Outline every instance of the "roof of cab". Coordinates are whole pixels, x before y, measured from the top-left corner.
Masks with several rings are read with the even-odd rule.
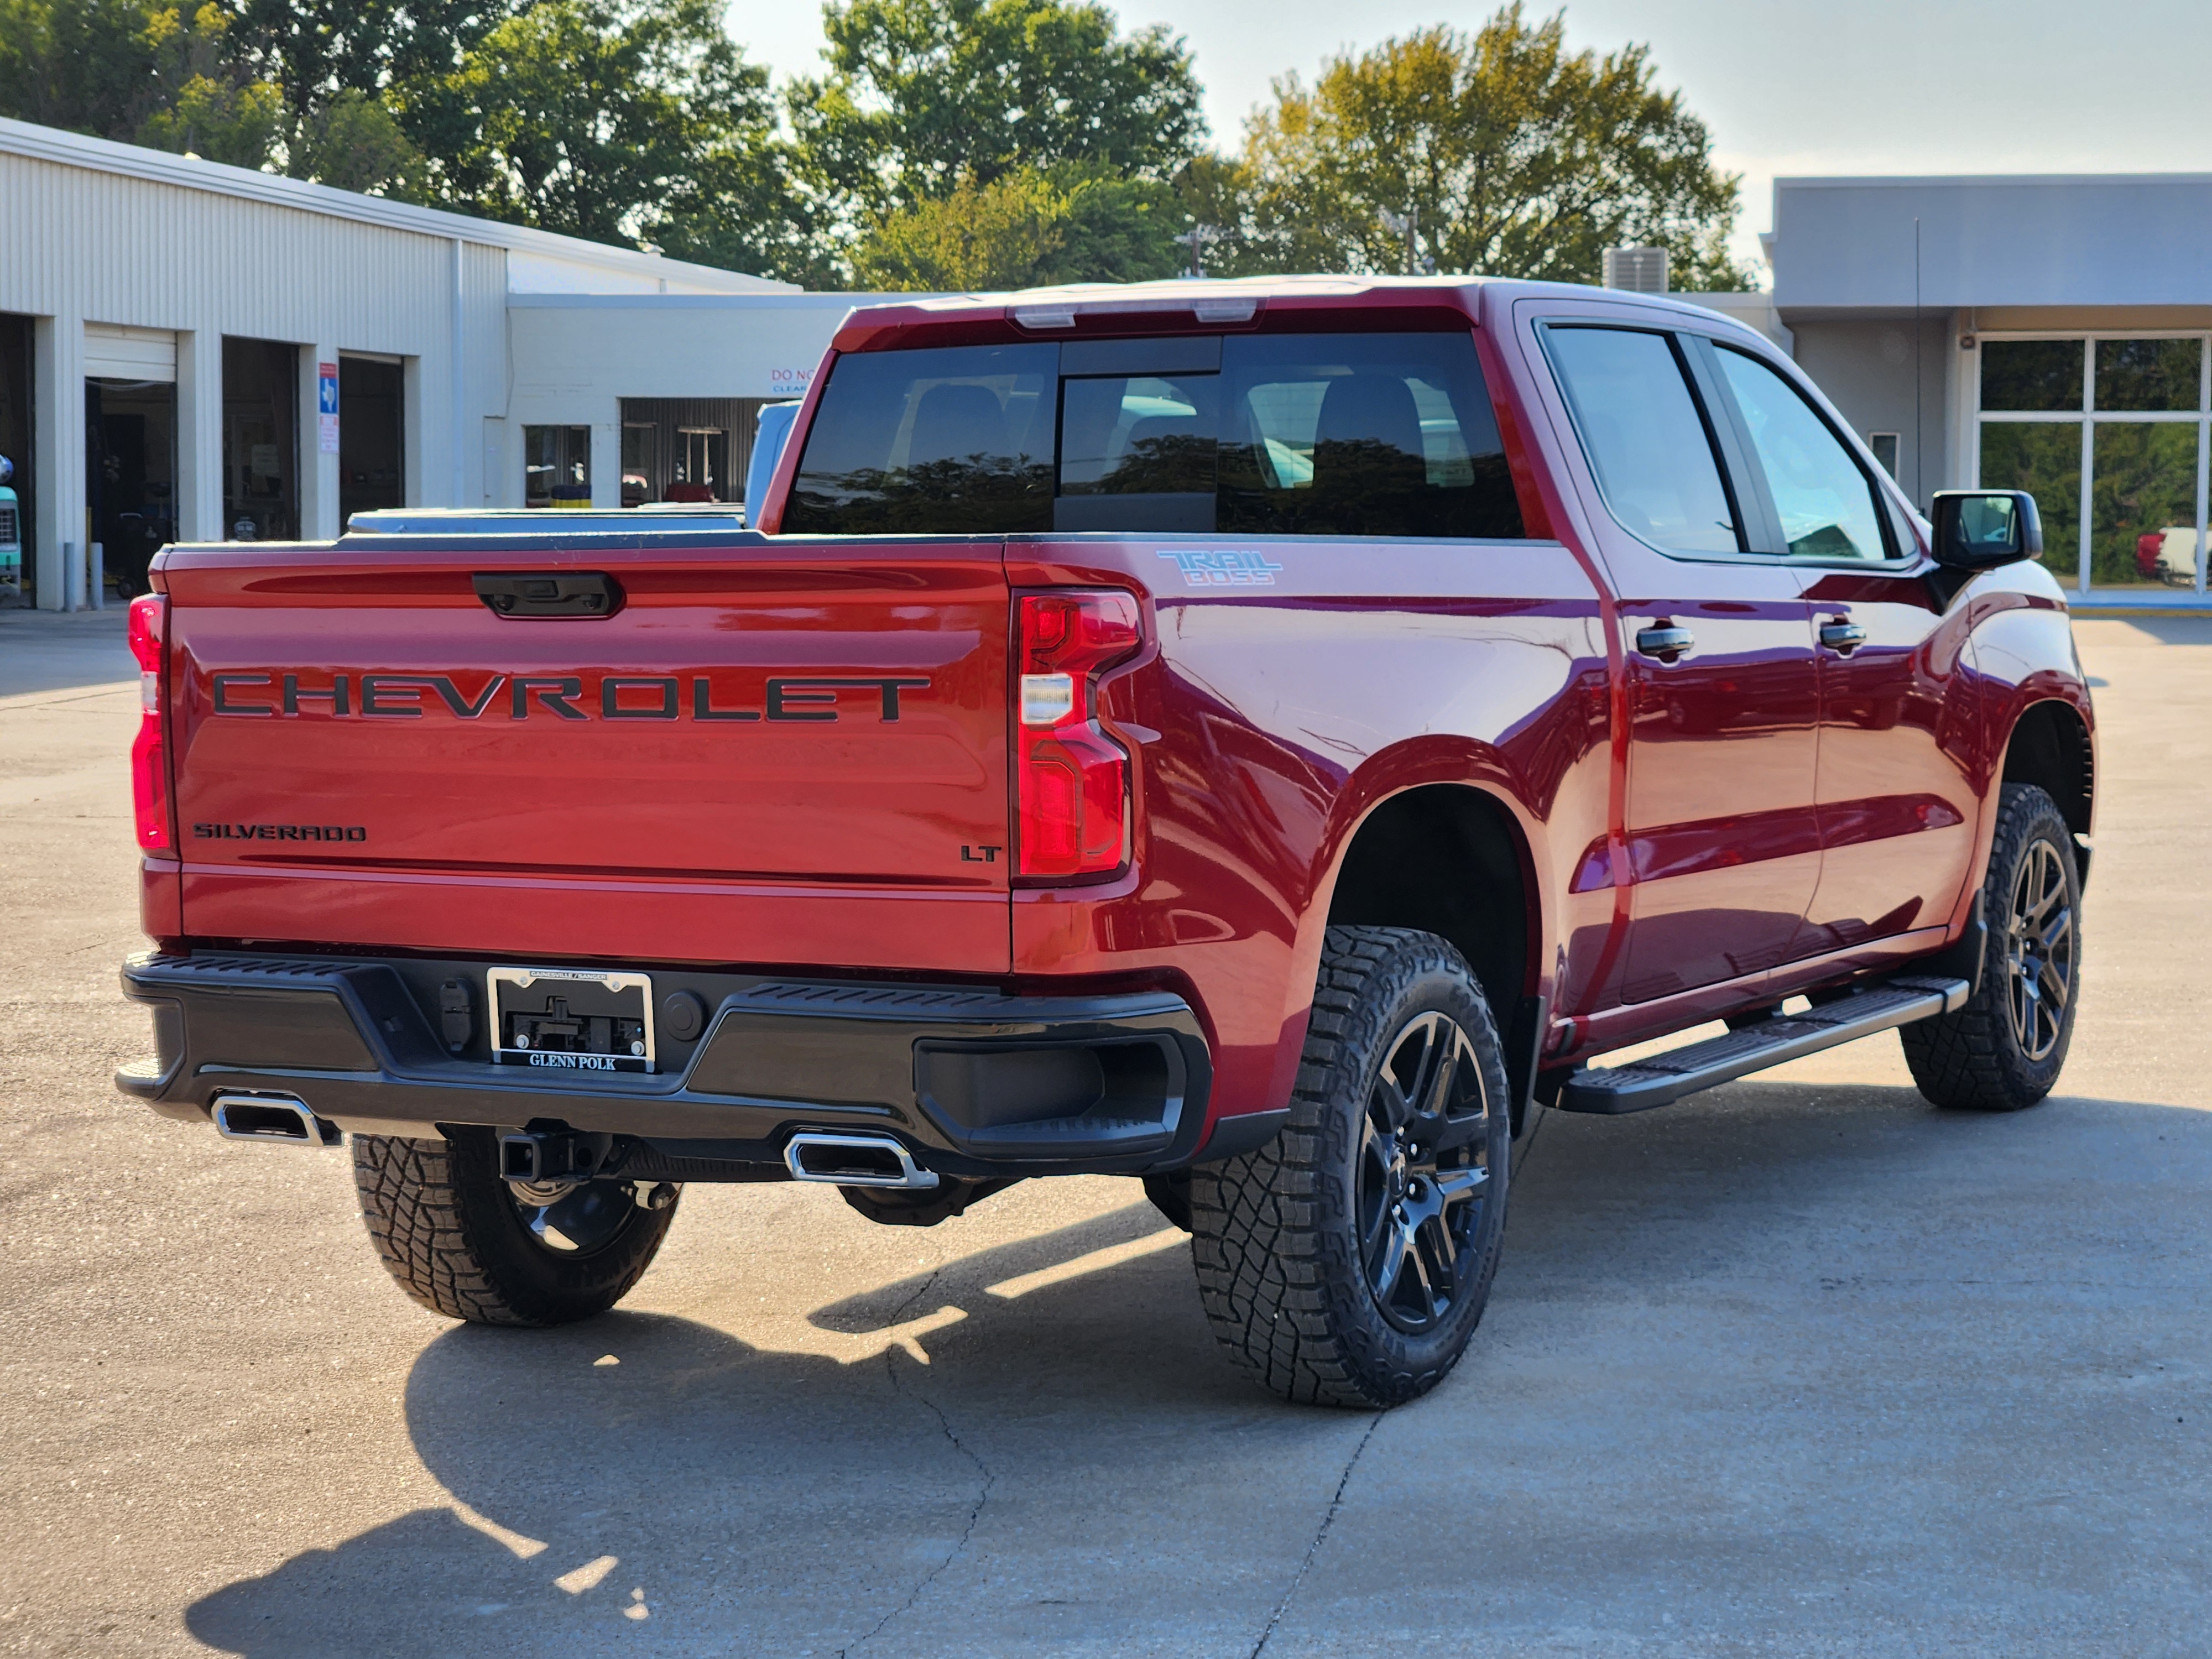
[[[1514,298],[1549,296],[1630,301],[1711,319],[1720,314],[1665,295],[1620,292],[1584,285],[1465,276],[1408,276],[1307,274],[1219,279],[1186,277],[1132,284],[1076,284],[1005,292],[949,295],[856,307],[842,321],[832,345],[840,353],[938,343],[1070,338],[1092,333],[1176,332],[1264,327],[1268,314],[1351,310],[1452,313],[1474,322],[1481,289],[1507,289]]]

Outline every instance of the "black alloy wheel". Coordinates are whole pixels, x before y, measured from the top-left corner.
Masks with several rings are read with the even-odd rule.
[[[2057,848],[2046,840],[2031,842],[2014,877],[2004,938],[2007,1006],[2014,1041],[2027,1060],[2037,1064],[2047,1059],[2065,1035],[2072,996],[2075,961],[2075,921],[2069,876]]]
[[[1480,1064],[1467,1032],[1447,1013],[1429,1011],[1413,1016],[1391,1040],[1368,1097],[1358,1163],[1356,1201],[1360,1254],[1369,1290],[1385,1320],[1408,1334],[1425,1334],[1448,1319],[1460,1295],[1465,1259],[1478,1233],[1490,1177],[1483,1140],[1487,1124]]]
[[[562,1256],[587,1255],[612,1243],[626,1226],[638,1220],[640,1207],[633,1184],[611,1182],[591,1182],[566,1188],[518,1182],[507,1182],[508,1197],[525,1230],[538,1246]]]

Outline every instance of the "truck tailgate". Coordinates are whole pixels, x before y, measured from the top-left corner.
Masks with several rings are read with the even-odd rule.
[[[235,548],[169,556],[171,721],[185,933],[197,938],[352,945],[494,954],[1000,971],[1008,967],[1007,593],[996,538],[815,544],[738,533],[662,534],[543,546],[513,540],[350,537],[332,550]],[[544,603],[515,577],[569,574],[552,605],[588,605],[603,574],[612,615],[495,615],[501,590],[522,611]]]

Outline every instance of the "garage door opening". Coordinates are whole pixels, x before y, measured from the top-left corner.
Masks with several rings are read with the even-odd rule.
[[[173,381],[91,377],[85,383],[88,539],[101,549],[101,567],[118,596],[127,598],[149,591],[148,568],[160,548],[176,538],[176,398]]]
[[[356,513],[404,506],[404,368],[398,360],[342,355],[340,358],[340,520],[342,528]]]
[[[0,453],[12,464],[12,479],[0,481],[0,608],[33,603],[33,584],[35,568],[33,437],[32,318],[13,314],[0,314]]]
[[[726,502],[741,501],[761,398],[623,398],[619,401],[623,430],[623,504],[627,507],[652,502]]]
[[[222,343],[224,533],[234,539],[297,539],[300,534],[297,464],[299,349],[292,344],[226,337]]]

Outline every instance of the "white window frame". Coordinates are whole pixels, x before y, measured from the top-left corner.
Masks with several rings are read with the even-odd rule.
[[[2194,424],[2197,432],[2195,593],[2201,598],[2207,593],[2207,531],[2209,485],[2212,485],[2212,330],[2148,328],[2129,330],[1976,331],[1964,390],[1972,438],[1966,468],[1970,488],[1980,488],[1981,428],[1990,423],[2081,423],[2082,441],[2078,485],[2078,540],[2075,592],[2090,594],[2094,433],[2099,424],[2162,423]],[[2095,407],[2094,345],[2102,341],[2195,338],[2200,349],[2199,398],[2196,411],[2114,411],[2101,414]],[[2078,410],[1984,412],[1981,408],[1981,351],[1985,342],[2077,340],[2082,346],[2082,404]]]

